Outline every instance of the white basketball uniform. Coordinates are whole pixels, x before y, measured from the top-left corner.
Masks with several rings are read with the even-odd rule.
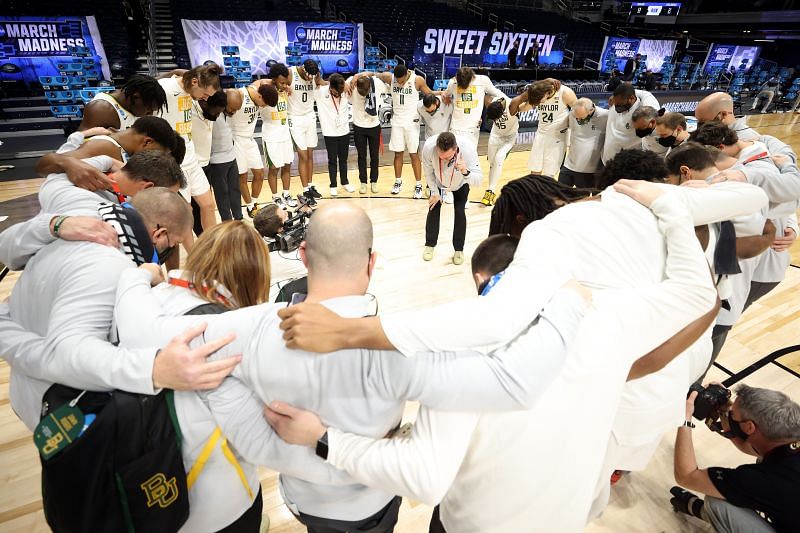
[[[392,77],[391,87],[392,101],[392,116],[389,149],[394,152],[400,152],[417,153],[419,149],[419,140],[420,132],[419,117],[417,111],[417,106],[419,102],[419,92],[416,87],[416,73],[409,71],[407,80],[402,86],[398,84],[393,74]]]
[[[239,174],[246,174],[249,169],[263,169],[263,162],[257,143],[254,138],[254,133],[258,118],[259,109],[250,96],[248,87],[236,89],[242,93],[243,99],[242,106],[232,116],[228,117],[228,124],[231,128],[237,165]]]
[[[288,120],[291,137],[298,150],[304,150],[317,147],[318,141],[316,115],[314,111],[314,92],[316,85],[313,78],[307,81],[301,77],[296,66],[292,66],[290,70],[292,82],[292,92],[287,97],[288,109]]]
[[[292,139],[288,123],[287,98],[287,92],[280,92],[276,106],[266,106],[261,109],[262,125],[262,139],[264,147],[264,155],[269,167],[279,168],[292,163],[294,156],[292,145]]]
[[[193,98],[179,86],[177,77],[172,77],[158,80],[158,82],[165,90],[167,104],[166,108],[161,110],[160,116],[169,122],[173,129],[185,139],[186,151],[181,167],[187,180],[187,187],[180,191],[188,202],[190,196],[199,196],[209,191],[210,187],[208,180],[198,162],[192,137]]]
[[[118,101],[109,93],[103,92],[98,92],[92,99],[92,101],[98,100],[107,102],[113,106],[117,113],[119,118],[120,124],[119,130],[122,131],[131,127],[138,117],[135,116],[129,111],[120,105]]]
[[[488,143],[488,158],[490,166],[489,175],[489,190],[494,191],[500,178],[504,161],[515,144],[517,135],[519,128],[519,120],[517,116],[509,114],[509,107],[512,99],[504,95],[505,105],[505,109],[503,113],[494,123],[491,130]]]
[[[531,151],[529,158],[529,169],[534,172],[549,176],[554,177],[560,168],[565,156],[568,114],[569,110],[562,97],[567,87],[562,85],[553,96],[544,100],[536,107],[539,119],[538,128],[532,142]]]

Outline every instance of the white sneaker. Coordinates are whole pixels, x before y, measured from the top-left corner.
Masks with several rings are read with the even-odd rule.
[[[422,185],[420,184],[416,184],[415,187],[413,197],[415,199],[421,199],[422,197]]]
[[[391,189],[391,194],[396,195],[400,193],[402,185],[402,179],[396,179]]]
[[[443,198],[443,202],[447,204],[453,204],[453,195],[451,191],[445,191],[442,197]]]
[[[354,186],[348,183],[349,184],[344,185],[344,189],[349,193],[354,193],[355,191],[355,190]]]
[[[293,198],[289,192],[284,192],[282,198],[285,204],[289,207],[293,208],[297,207],[297,201]]]
[[[284,201],[280,196],[275,196],[277,197],[273,197],[273,203],[274,203],[280,208],[284,210],[288,210],[287,206]]]
[[[337,197],[338,193],[338,191],[336,187],[331,187],[330,190],[330,196],[333,197]]]

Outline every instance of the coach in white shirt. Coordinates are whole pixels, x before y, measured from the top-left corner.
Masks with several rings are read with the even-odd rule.
[[[633,113],[642,106],[649,106],[655,109],[659,109],[659,103],[652,94],[646,91],[636,89],[629,83],[623,83],[616,88],[610,101],[605,140],[602,159],[604,163],[610,160],[621,150],[635,148],[641,148],[641,138],[637,136],[633,120]]]
[[[369,169],[369,181],[372,193],[378,193],[377,181],[378,177],[379,153],[382,132],[379,112],[380,108],[379,104],[383,94],[387,91],[387,87],[379,77],[361,77],[354,81],[354,76],[346,80],[351,89],[350,96],[352,106],[354,143],[357,151],[360,186],[359,193],[366,194],[368,178],[367,173],[367,155],[369,155],[370,162]]]
[[[605,136],[608,110],[598,107],[588,98],[579,98],[572,107],[569,117],[570,147],[558,178],[559,182],[580,188],[588,188],[595,187],[595,175],[602,166],[601,157]]]
[[[656,121],[659,116],[659,110],[649,106],[645,105],[635,110],[632,114],[632,124],[637,135],[641,140],[641,149],[653,152],[663,157],[670,148],[661,145],[658,141],[659,137],[655,130],[656,126]]]

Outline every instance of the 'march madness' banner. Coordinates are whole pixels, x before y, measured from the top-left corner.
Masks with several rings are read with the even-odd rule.
[[[517,63],[522,63],[525,53],[538,42],[540,49],[539,64],[562,64],[565,36],[561,34],[556,35],[510,32],[491,32],[483,30],[429,28],[417,43],[414,55],[414,64],[441,64],[444,56],[460,56],[463,63],[473,64],[502,63],[507,62],[507,56],[515,41],[520,41]]]
[[[209,59],[223,65],[221,46],[239,46],[241,59],[250,61],[254,75],[266,75],[266,64],[269,59],[286,63],[286,46],[290,44],[299,45],[304,59],[312,58],[319,63],[324,75],[339,72],[357,72],[363,65],[363,26],[359,24],[331,22],[236,21],[183,20],[182,24],[192,65],[198,65]]]
[[[21,79],[28,83],[38,82],[38,76],[53,76],[60,75],[56,64],[72,61],[68,48],[72,46],[88,47],[100,64],[105,78],[110,80],[110,73],[97,25],[93,16],[63,17],[12,17],[0,16],[0,77],[4,79]]]

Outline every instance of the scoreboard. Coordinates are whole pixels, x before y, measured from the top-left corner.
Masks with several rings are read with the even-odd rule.
[[[631,21],[643,18],[645,23],[675,23],[677,17],[681,8],[682,3],[672,2],[632,2],[629,17]]]

